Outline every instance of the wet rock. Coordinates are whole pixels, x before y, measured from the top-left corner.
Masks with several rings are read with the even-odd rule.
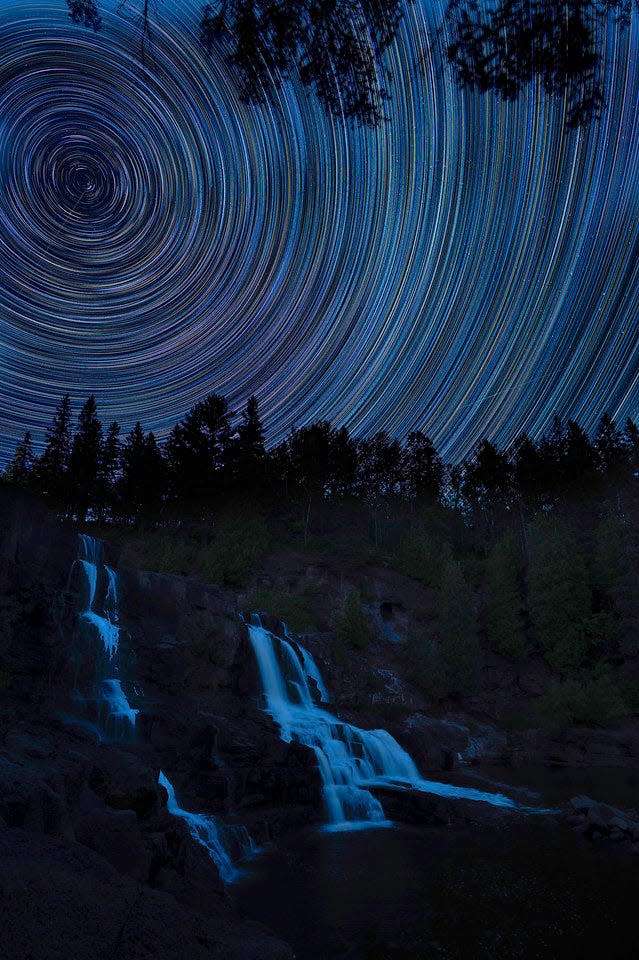
[[[431,718],[421,714],[414,714],[406,719],[401,729],[401,740],[421,771],[452,769],[458,755],[467,749],[469,741],[469,729],[462,724],[444,719]]]

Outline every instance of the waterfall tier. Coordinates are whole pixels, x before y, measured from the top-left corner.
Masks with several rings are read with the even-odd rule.
[[[82,533],[79,537],[79,562],[86,581],[86,606],[80,615],[83,620],[92,625],[101,641],[108,667],[96,680],[97,698],[104,705],[107,715],[106,725],[117,738],[133,730],[138,710],[131,706],[122,687],[121,679],[112,675],[119,673],[118,653],[120,636],[119,619],[119,602],[117,576],[114,570],[103,562],[103,549],[101,540]]]
[[[176,799],[174,788],[164,773],[160,771],[158,783],[166,789],[168,797],[167,808],[170,813],[183,819],[188,826],[191,836],[206,849],[217,868],[223,882],[228,883],[237,878],[238,874],[225,848],[215,819],[211,816],[189,812],[180,807]]]
[[[314,750],[322,779],[328,829],[341,830],[388,824],[382,805],[370,790],[376,786],[417,790],[446,797],[487,802],[496,806],[513,808],[518,805],[508,796],[423,779],[411,757],[386,730],[363,730],[339,719],[314,701],[308,681],[313,680],[321,696],[321,703],[329,699],[320,672],[311,654],[289,636],[285,638],[277,637],[258,624],[248,626],[250,640],[255,654],[266,700],[266,710],[277,723],[283,740],[300,742]]]

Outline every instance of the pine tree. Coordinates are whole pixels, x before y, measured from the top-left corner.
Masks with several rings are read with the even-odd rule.
[[[414,431],[407,436],[402,458],[403,492],[406,497],[420,502],[433,503],[439,501],[441,495],[444,472],[443,464],[432,441],[420,431]]]
[[[443,563],[438,601],[438,624],[441,660],[446,690],[451,694],[457,696],[471,695],[477,691],[480,683],[481,653],[478,639],[475,600],[472,589],[464,577],[460,564],[454,561],[451,553],[444,553]]]
[[[599,423],[594,443],[597,460],[598,469],[608,482],[617,480],[623,471],[626,460],[626,451],[624,447],[624,439],[622,434],[608,414],[604,414]]]
[[[78,427],[72,443],[68,471],[70,491],[76,515],[80,521],[84,520],[90,507],[95,508],[98,491],[98,479],[102,455],[102,426],[98,418],[95,397],[91,395],[81,409],[78,419]]]
[[[191,504],[198,507],[208,503],[229,487],[232,480],[232,466],[233,448],[230,414],[226,400],[217,394],[211,394],[192,408],[184,418],[171,431],[166,446],[172,495],[181,502],[183,510]]]
[[[122,468],[118,488],[119,509],[123,517],[129,522],[136,524],[143,519],[157,515],[161,505],[166,486],[165,463],[153,433],[146,435],[138,421],[127,437],[122,449],[121,464]]]
[[[521,558],[514,533],[510,532],[492,546],[488,553],[485,566],[486,584],[486,594],[485,611],[488,640],[500,654],[518,660],[524,659],[528,652],[522,609],[522,601],[518,574],[521,564]]]
[[[242,414],[242,420],[237,430],[237,439],[233,445],[234,473],[238,490],[258,496],[263,487],[266,454],[264,439],[264,429],[259,415],[258,402],[256,396],[251,396],[247,402],[245,409]]]
[[[112,422],[107,430],[102,447],[98,476],[96,501],[98,513],[101,520],[115,509],[117,484],[121,461],[120,425],[116,422]]]
[[[69,394],[65,394],[56,410],[52,424],[46,431],[45,451],[36,466],[37,481],[41,492],[48,497],[59,507],[67,506],[68,500],[67,478],[71,444],[72,431],[71,422],[71,403]]]
[[[35,460],[33,452],[31,435],[30,431],[26,431],[22,439],[17,446],[12,461],[8,464],[3,473],[2,478],[5,481],[19,486],[26,487],[30,486],[34,478],[34,472]]]
[[[589,646],[588,627],[591,614],[591,591],[584,557],[570,529],[559,518],[539,517],[532,524],[527,582],[528,588],[528,605],[536,640],[552,667],[562,672],[574,670],[582,665]]]

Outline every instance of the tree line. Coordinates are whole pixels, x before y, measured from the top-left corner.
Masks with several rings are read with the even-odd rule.
[[[123,439],[118,423],[102,426],[93,395],[84,403],[74,423],[70,396],[63,396],[46,431],[42,455],[35,455],[31,433],[26,431],[1,479],[26,487],[43,496],[61,515],[83,522],[88,520],[127,525],[149,524],[175,516],[207,516],[231,502],[299,502],[303,507],[305,534],[315,506],[324,501],[360,500],[379,519],[392,503],[442,506],[460,516],[483,539],[491,540],[516,524],[523,526],[536,515],[614,490],[616,497],[635,496],[639,467],[639,427],[629,418],[621,430],[608,415],[603,415],[592,438],[576,422],[556,417],[549,432],[537,441],[524,434],[504,450],[484,438],[460,464],[444,464],[431,439],[420,431],[413,431],[401,442],[382,431],[361,440],[323,420],[290,431],[285,440],[267,448],[257,398],[250,397],[236,425],[225,398],[214,393],[194,405],[161,443],[138,422]]]

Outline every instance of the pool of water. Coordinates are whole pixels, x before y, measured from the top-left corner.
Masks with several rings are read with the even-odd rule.
[[[494,789],[502,789],[522,803],[533,802],[535,798],[546,805],[556,805],[568,802],[571,797],[584,794],[598,801],[628,809],[639,808],[639,772],[617,768],[596,767],[584,768],[551,767],[540,765],[518,766],[514,768],[494,765],[478,765],[460,768],[453,778],[461,784]]]
[[[513,819],[484,827],[374,829],[336,833],[306,830],[256,860],[233,890],[244,913],[266,924],[293,946],[297,960],[525,960],[604,956],[608,959],[629,957],[627,942],[634,942],[636,905],[639,894],[639,858],[580,842],[549,818]]]

